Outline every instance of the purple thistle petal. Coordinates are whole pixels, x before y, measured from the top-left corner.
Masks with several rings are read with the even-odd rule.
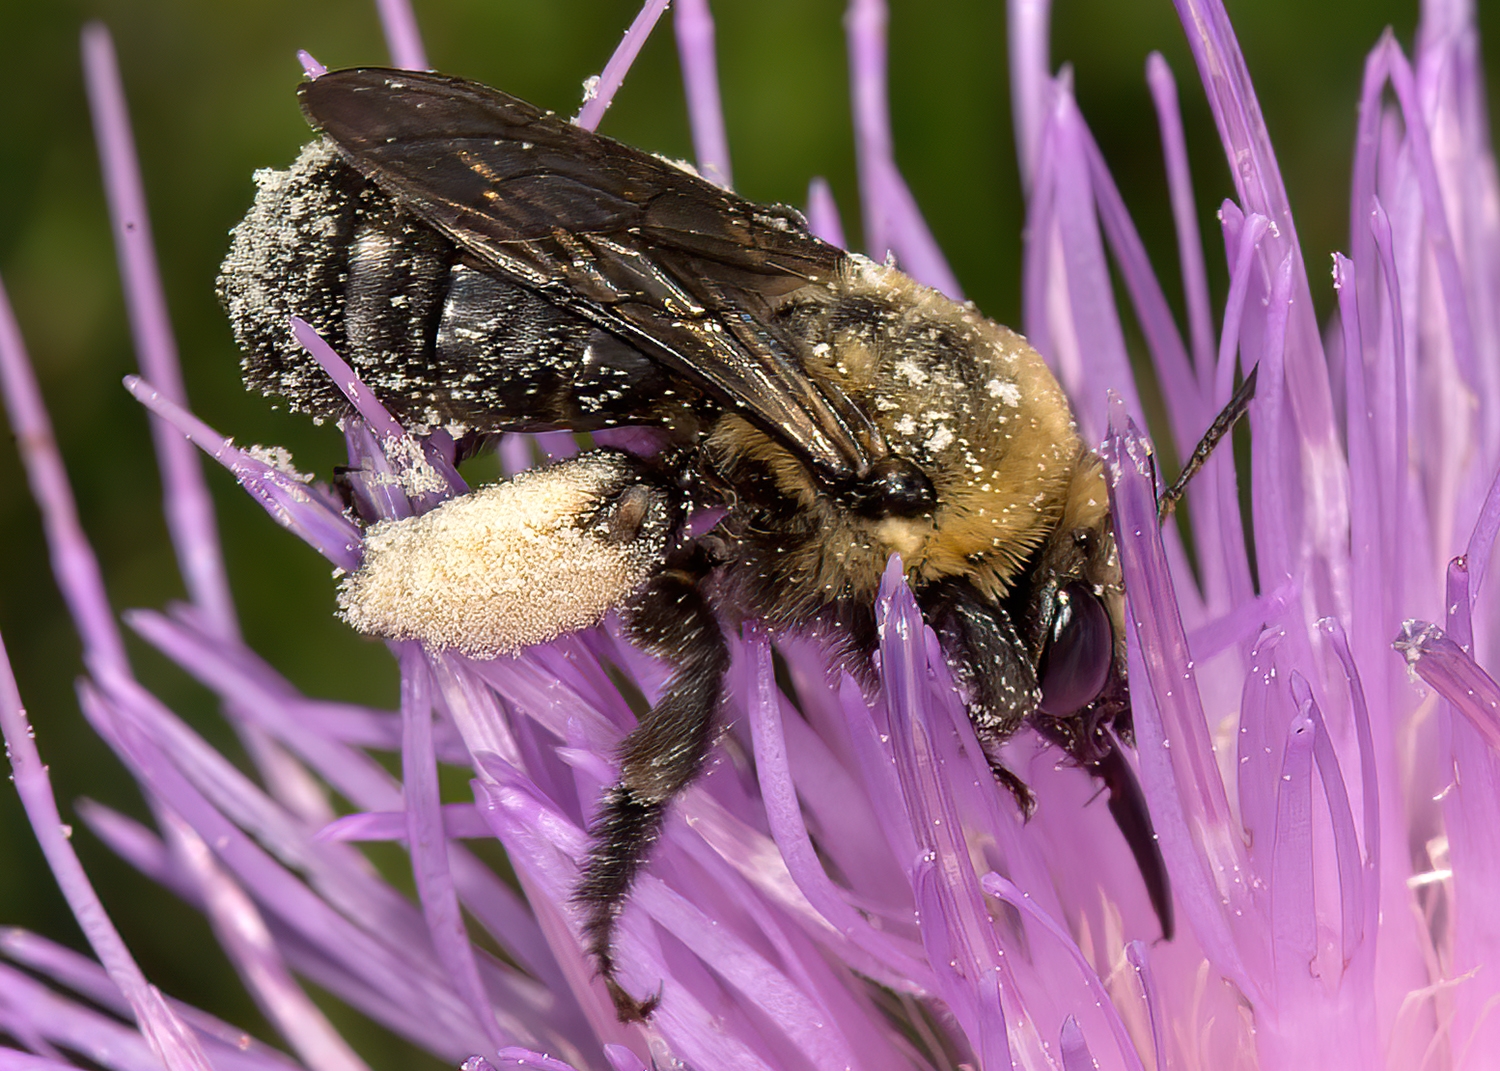
[[[414,13],[408,0],[376,0],[376,6],[393,66],[409,70],[430,70]]]
[[[573,433],[563,430],[538,433],[533,437],[537,447],[545,457],[552,461],[565,460],[578,456],[581,450]]]
[[[638,883],[629,909],[621,917],[616,943],[621,983],[646,993],[662,985],[662,1001],[651,1019],[652,1028],[671,1040],[673,1053],[702,1066],[771,1067],[742,1031],[725,1028],[721,1015],[741,1016],[710,975],[696,967],[688,977],[677,977],[648,915],[679,924],[683,921],[671,896],[658,878],[647,874]],[[496,760],[484,766],[489,778],[476,781],[476,798],[509,853],[534,904],[567,905],[577,878],[577,861],[587,845],[582,829],[527,786],[524,775]],[[575,992],[589,992],[593,1003],[588,1009],[596,1029],[613,1021],[614,1011],[591,965],[583,960],[576,918],[558,918],[568,932],[558,934],[554,945],[563,959]],[[672,960],[680,970],[691,964]]]
[[[1168,64],[1159,52],[1153,52],[1147,58],[1147,81],[1151,92],[1160,130],[1170,198],[1176,231],[1193,361],[1197,369],[1200,390],[1206,390],[1212,381],[1213,323],[1206,270],[1175,80]]]
[[[253,785],[237,784],[240,775],[171,723],[168,715],[132,686],[121,689],[118,705],[87,686],[83,691],[84,710],[94,725],[123,753],[145,785],[192,826],[267,915],[295,969],[389,1022],[406,1024],[424,1046],[450,1054],[483,1046],[484,1040],[431,955],[425,927],[407,902],[368,876],[360,859],[341,845],[314,842],[312,830],[299,830],[255,797]],[[518,1040],[554,1038],[552,1019],[532,984],[496,967],[487,974],[488,983],[510,997],[498,997],[493,1007],[502,1027]],[[307,870],[317,889],[304,885],[240,828],[253,829],[275,853]],[[406,1008],[410,1016],[390,1015],[392,1007]]]
[[[508,1047],[498,1050],[494,1063],[481,1057],[471,1057],[461,1065],[462,1071],[522,1071],[526,1069],[534,1068],[538,1071],[576,1071],[571,1065],[541,1053],[517,1047]]]
[[[202,673],[199,679],[222,693],[237,696],[260,717],[264,727],[308,761],[318,774],[357,804],[372,808],[401,806],[401,795],[384,769],[366,755],[337,746],[307,729],[309,713],[317,717],[319,705],[296,695],[288,683],[259,663],[207,669],[213,662],[210,638],[190,633],[156,615],[132,615],[132,622],[144,635],[182,663]],[[468,855],[455,847],[449,851],[461,891],[470,909],[512,957],[539,977],[551,977],[555,972],[523,908],[506,889],[473,864]],[[453,754],[453,744],[448,744],[450,759],[462,760],[466,753]]]
[[[383,451],[383,443],[401,441],[396,437],[382,438],[361,418],[349,418],[344,421],[343,427],[348,455],[353,463],[344,478],[357,516],[377,521],[406,519],[416,513],[412,499],[400,476],[399,466],[409,455],[392,458]]]
[[[225,700],[233,696],[243,702],[248,719],[295,754],[334,790],[365,808],[400,807],[401,795],[389,774],[373,758],[346,745],[362,745],[393,751],[400,749],[400,724],[397,716],[351,705],[325,704],[300,696],[285,679],[252,657],[238,658],[194,624],[189,613],[179,606],[176,620],[148,611],[127,611],[125,621],[144,639]],[[446,761],[466,761],[467,753],[451,733],[444,733],[442,752]]]
[[[955,300],[962,300],[961,289],[924,220],[896,165],[890,128],[887,87],[887,10],[884,0],[850,0],[845,17],[851,77],[856,151],[865,221],[867,255],[880,262],[893,252],[904,271],[919,282],[938,290]]]
[[[319,839],[348,842],[361,841],[402,841],[407,835],[406,812],[363,812],[344,816],[323,827],[317,834]],[[473,803],[441,804],[442,836],[447,839],[481,839],[490,835],[488,826]]]
[[[634,1052],[622,1045],[610,1044],[604,1047],[605,1054],[614,1071],[652,1071]]]
[[[1232,460],[1229,451],[1218,451],[1206,464],[1202,478],[1208,485],[1206,493],[1193,500],[1195,530],[1201,531],[1205,594],[1211,605],[1242,605],[1253,594]],[[1258,266],[1254,260],[1270,222],[1263,216],[1252,214],[1240,226],[1235,255],[1230,267],[1230,287],[1226,299],[1209,403],[1210,419],[1230,401],[1236,358],[1240,351],[1245,305]]]
[[[339,512],[329,496],[235,447],[211,428],[158,394],[153,387],[136,377],[126,377],[126,388],[147,408],[170,423],[233,474],[241,484],[279,524],[289,529],[338,567],[350,570],[358,565],[361,537],[358,529]]]
[[[887,101],[886,74],[886,42],[887,8],[878,0],[850,0],[844,16],[848,46],[860,192],[863,209],[866,253],[874,260],[884,260],[893,248],[890,200],[887,191],[889,161],[893,158]]]
[[[1422,199],[1426,236],[1435,259],[1447,318],[1447,326],[1460,374],[1468,386],[1477,386],[1477,358],[1467,298],[1427,126],[1418,97],[1414,74],[1404,54],[1388,30],[1381,46],[1391,87],[1395,92],[1406,127],[1405,144],[1411,154]]]
[[[1073,962],[1099,1007],[1103,1010],[1125,1067],[1141,1071],[1143,1067],[1138,1054],[1101,980],[1071,937],[1051,916],[1039,909],[1027,894],[999,874],[991,872],[981,880],[985,891],[1004,900],[1036,922],[1054,939]],[[1083,1034],[1075,1019],[1070,1014],[1064,1022],[1064,1034],[1068,1033],[1069,1023],[1079,1043],[1083,1044]]]
[[[125,999],[151,1050],[170,1071],[209,1071],[210,1065],[198,1042],[165,1003],[158,991],[148,984],[105,911],[69,841],[68,832],[58,812],[46,767],[41,761],[4,646],[0,640],[0,724],[12,770],[12,778],[43,853],[74,916],[96,955]]]
[[[1188,643],[1195,662],[1207,661],[1232,647],[1251,644],[1263,629],[1279,624],[1300,594],[1301,585],[1293,578],[1267,594],[1256,596],[1241,603],[1222,617],[1211,620],[1188,633]]]
[[[313,79],[320,77],[327,72],[326,66],[322,64],[306,50],[298,50],[297,57],[307,77]]]
[[[716,64],[714,24],[707,0],[678,0],[674,21],[697,167],[703,178],[722,187],[732,187],[729,149],[725,129]]]
[[[1335,552],[1330,544],[1346,530],[1344,470],[1319,329],[1313,318],[1313,303],[1285,189],[1244,60],[1220,0],[1174,0],[1217,124],[1227,160],[1234,162],[1232,173],[1243,209],[1265,216],[1273,225],[1262,248],[1261,261],[1266,279],[1274,280],[1289,269],[1288,294],[1292,307],[1286,329],[1285,375],[1297,440],[1303,454],[1307,487],[1302,497],[1310,513],[1304,528],[1321,553]],[[1277,579],[1287,559],[1271,562]],[[1252,291],[1250,304],[1258,304],[1267,294]],[[1272,300],[1272,314],[1286,316],[1286,308],[1276,311],[1279,302]],[[1263,366],[1259,392],[1263,397],[1267,385]]]
[[[757,629],[747,635],[750,656],[755,672],[750,711],[752,734],[755,741],[756,767],[770,830],[792,876],[813,907],[843,936],[878,959],[891,971],[894,978],[903,979],[916,989],[931,989],[936,982],[930,968],[909,948],[872,928],[866,918],[851,906],[826,875],[808,835],[789,768],[780,707],[782,700],[777,692],[771,669],[770,647]]]
[[[291,330],[297,342],[317,363],[375,433],[383,439],[401,439],[406,432],[377,398],[374,393],[312,326],[299,317],[293,316],[290,321]]]
[[[279,947],[285,951],[289,964],[300,974],[419,1045],[434,1051],[447,1051],[449,1046],[448,1023],[440,1018],[435,1021],[425,1006],[411,1003],[409,997],[394,1000],[369,982],[368,968],[356,975],[304,943],[272,914],[266,919]],[[172,862],[166,848],[156,836],[132,821],[97,805],[89,805],[82,812],[91,829],[113,850],[132,865],[192,905],[202,906],[199,891]]]
[[[1477,594],[1493,554],[1496,536],[1500,531],[1500,470],[1491,482],[1463,555],[1472,576],[1472,587],[1471,598]]]
[[[1262,583],[1281,583],[1297,575],[1296,563],[1302,551],[1297,533],[1310,529],[1318,534],[1327,531],[1314,520],[1301,517],[1305,487],[1304,454],[1293,449],[1292,424],[1296,417],[1295,406],[1288,399],[1294,394],[1286,378],[1286,363],[1290,350],[1286,334],[1298,266],[1290,253],[1277,268],[1266,304],[1262,347],[1259,358],[1256,397],[1249,408],[1252,425],[1252,468],[1261,483],[1252,511],[1258,569]],[[1339,473],[1346,473],[1340,458]]]
[[[262,1011],[312,1071],[367,1071],[367,1067],[293,978],[263,918],[245,892],[217,866],[207,845],[169,811],[159,818],[172,842],[174,854],[202,893],[204,910],[214,927],[215,935]]]
[[[1389,379],[1388,387],[1382,382],[1382,410],[1376,418],[1391,431],[1385,438],[1387,447],[1382,479],[1387,505],[1384,511],[1387,524],[1386,545],[1393,548],[1401,545],[1400,531],[1410,511],[1408,507],[1409,453],[1409,429],[1406,339],[1398,274],[1395,262],[1394,239],[1389,218],[1377,196],[1372,201],[1369,225],[1374,235],[1386,308],[1389,312],[1389,376],[1382,367],[1381,380]],[[1402,600],[1401,570],[1394,570],[1392,593],[1397,600]]]
[[[1472,660],[1466,652],[1435,625],[1413,620],[1406,622],[1393,645],[1406,659],[1409,666],[1462,714],[1480,737],[1493,749],[1500,751],[1500,685]]]
[[[1386,567],[1383,559],[1389,548],[1383,543],[1381,493],[1374,450],[1378,431],[1367,397],[1360,323],[1362,305],[1356,305],[1360,279],[1356,264],[1338,253],[1334,257],[1334,285],[1337,292],[1346,359],[1345,376],[1349,479],[1352,503],[1350,511],[1350,563],[1355,572],[1373,572]],[[1390,601],[1383,585],[1356,585],[1353,592],[1356,636],[1386,617]]]
[[[1340,898],[1340,962],[1331,965],[1338,969],[1340,977],[1360,951],[1364,940],[1364,865],[1343,773],[1320,708],[1306,680],[1300,673],[1293,671],[1291,678],[1292,692],[1301,709],[1305,709],[1311,722],[1313,735],[1313,755],[1331,821],[1337,867]],[[1328,958],[1320,947],[1321,967],[1329,967]]]
[[[28,355],[4,286],[0,281],[0,386],[33,496],[41,511],[53,570],[89,659],[98,667],[119,671],[127,664],[123,644],[106,597],[98,562],[81,528],[74,499]]]
[[[341,949],[348,954],[375,956],[375,963],[384,962],[384,954],[343,926],[317,921],[324,909],[297,886],[286,884],[275,867],[263,867],[260,852],[180,779],[178,770],[194,773],[196,781],[243,827],[254,830],[281,858],[297,860],[316,877],[319,889],[353,919],[362,920],[382,943],[395,938],[399,955],[409,958],[411,952],[422,947],[423,928],[406,903],[381,886],[372,885],[353,857],[332,844],[314,851],[313,829],[297,828],[256,796],[255,789],[171,720],[147,698],[127,689],[123,694],[138,715],[173,756],[173,766],[157,762],[140,772],[165,792],[168,788],[182,801],[175,806],[216,849],[226,863],[268,909],[300,928],[306,920],[314,929],[305,931],[315,946],[323,944],[332,955]],[[89,692],[86,707],[113,739],[111,709]],[[410,965],[397,974],[400,986],[406,986]],[[159,758],[154,751],[132,751],[133,756]],[[208,761],[200,770],[193,770],[199,759]]]
[[[1120,405],[1102,456],[1109,477],[1117,543],[1128,591],[1127,614],[1134,638],[1132,680],[1147,682],[1148,689],[1132,689],[1143,787],[1185,917],[1214,965],[1256,1000],[1259,978],[1248,972],[1231,931],[1231,918],[1254,918],[1249,865],[1213,759],[1204,716],[1157,529],[1153,475],[1146,444],[1124,418]]]
[[[61,997],[20,972],[0,966],[0,990],[4,995],[4,1019],[14,1018],[23,1024],[35,1024],[41,1027],[43,1037],[52,1043],[80,1054],[111,1071],[160,1071],[164,1062],[168,1068],[186,1065],[172,1062],[174,1054],[155,1051],[141,1034],[118,1021]],[[210,1066],[200,1051],[196,1065],[207,1071]],[[44,1066],[69,1067],[66,1063],[49,1065],[39,1060]]]
[[[1150,963],[1150,955],[1144,943],[1138,940],[1129,942],[1125,950],[1126,961],[1136,974],[1142,993],[1149,1019],[1153,1053],[1157,1067],[1163,1066],[1166,1050],[1163,1037],[1163,1012],[1165,1011]]]
[[[1052,75],[1050,64],[1050,0],[1012,0],[1007,4],[1010,76],[1018,159],[1022,184],[1030,204],[1040,165],[1039,161],[1046,119],[1051,107]]]
[[[1360,933],[1371,941],[1361,964],[1364,970],[1374,973],[1374,944],[1378,928],[1381,869],[1381,830],[1379,778],[1376,768],[1377,759],[1368,706],[1362,681],[1343,629],[1335,619],[1324,619],[1320,624],[1329,637],[1344,674],[1349,690],[1358,750],[1362,812],[1361,837],[1364,849],[1364,881],[1361,893],[1363,918],[1359,925]]]
[[[842,248],[847,248],[845,233],[840,215],[830,185],[821,177],[813,177],[809,186],[807,217],[809,229],[815,236],[832,245]]]
[[[585,83],[584,104],[574,120],[575,124],[586,130],[596,130],[635,59],[658,21],[668,6],[669,0],[645,0],[641,10],[626,32],[599,76],[591,78]]]
[[[1268,869],[1269,941],[1272,956],[1270,980],[1280,995],[1288,998],[1277,1006],[1278,1015],[1265,1024],[1269,1028],[1280,1028],[1274,1040],[1290,1046],[1288,1056],[1299,1041],[1305,1041],[1296,1019],[1310,1011],[1309,990],[1316,980],[1317,941],[1312,858],[1311,774],[1314,728],[1304,701],[1286,736],[1279,777]],[[1279,1019],[1284,1016],[1295,1024],[1291,1029]]]
[[[1032,206],[1046,204],[1046,215],[1030,219],[1026,244],[1047,262],[1046,272],[1028,271],[1028,287],[1058,285],[1061,290],[1049,290],[1037,312],[1046,319],[1046,327],[1027,319],[1026,332],[1046,355],[1071,398],[1085,441],[1098,441],[1104,434],[1107,392],[1123,392],[1132,415],[1140,413],[1099,225],[1089,163],[1091,139],[1066,84],[1055,85],[1046,125],[1040,165],[1033,185]]]
[[[843,713],[828,680],[825,650],[798,650],[786,639],[779,648],[791,675],[802,710],[800,717],[780,703],[783,714],[775,723],[761,721],[762,710],[754,702],[749,706],[752,743],[759,753],[761,728],[773,742],[773,731],[782,733],[787,775],[801,805],[801,819],[785,818],[802,823],[802,832],[816,831],[817,848],[843,880],[850,903],[879,918],[879,932],[896,948],[919,959],[915,973],[900,973],[885,983],[895,989],[931,987],[930,971],[921,959],[905,863],[912,853],[899,851],[910,839],[868,836],[870,816],[884,813],[862,779]],[[777,809],[767,805],[767,821],[796,882],[826,883],[828,876],[810,868],[805,874],[793,866],[813,863],[797,829],[779,828]],[[746,690],[753,697],[764,678],[756,677]],[[821,913],[837,927],[837,917],[824,908]],[[773,798],[778,805],[786,803],[780,789]],[[772,776],[783,776],[772,757]]]
[[[1059,1049],[1062,1060],[1064,1071],[1094,1071],[1098,1066],[1090,1051],[1086,1040],[1076,1020],[1070,1015],[1064,1020],[1059,1037]]]
[[[1276,799],[1284,737],[1292,708],[1285,691],[1287,681],[1279,674],[1277,652],[1285,633],[1283,628],[1268,628],[1260,636],[1249,654],[1240,705],[1239,729],[1236,738],[1236,780],[1238,811],[1247,844],[1247,855],[1258,870],[1264,871],[1269,863],[1268,851],[1273,843]]]
[[[103,969],[95,962],[78,953],[25,930],[11,928],[0,931],[0,947],[6,957],[116,1015],[129,1015],[129,1007]],[[216,1069],[238,1068],[242,1071],[296,1071],[299,1065],[276,1050],[249,1037],[240,1029],[177,1001],[169,1000],[171,1008],[198,1033]]]
[[[1194,388],[1194,376],[1182,339],[1140,237],[1096,143],[1080,119],[1080,127],[1088,159],[1090,187],[1095,199],[1099,218],[1142,329],[1173,424],[1174,437],[1179,454],[1185,457],[1197,440],[1200,430],[1188,426],[1188,420],[1205,427],[1215,414]]]
[[[938,991],[959,1022],[975,1052],[990,1060],[1012,1058],[1005,1013],[998,1001],[991,1008],[990,993],[1019,994],[989,918],[978,881],[961,840],[962,828],[948,778],[954,772],[951,734],[928,685],[931,672],[946,673],[940,657],[935,667],[928,659],[925,625],[904,577],[899,558],[893,557],[885,572],[877,605],[883,699],[896,759],[896,766],[918,850],[913,880],[923,943],[937,974]],[[946,693],[947,704],[956,701],[950,685]]]
[[[100,23],[89,23],[82,35],[84,69],[129,319],[142,375],[169,399],[182,406],[187,404],[174,338],[159,275],[139,168],[112,41],[107,29]],[[221,557],[216,519],[195,450],[163,421],[152,421],[152,431],[164,492],[164,512],[186,587],[193,601],[202,606],[224,638],[237,637],[238,626]]]
[[[478,971],[449,868],[448,847],[441,814],[436,759],[433,751],[431,682],[420,646],[409,642],[400,645],[403,726],[402,781],[407,817],[407,840],[417,891],[439,962],[494,1048],[500,1041]]]
[[[173,602],[165,615],[150,611],[126,611],[123,618],[140,635],[159,648],[196,679],[222,696],[244,691],[253,701],[254,711],[243,716],[255,718],[282,739],[295,739],[298,726],[306,727],[305,739],[336,744],[353,744],[386,751],[399,751],[402,732],[399,713],[356,704],[307,697],[249,648],[216,646],[191,605]],[[438,724],[439,746],[445,762],[467,755],[451,726]],[[329,748],[326,754],[345,756],[355,753],[350,748]],[[357,801],[365,798],[361,792],[350,793],[341,788],[340,792]],[[307,751],[308,762],[315,762],[313,751]]]

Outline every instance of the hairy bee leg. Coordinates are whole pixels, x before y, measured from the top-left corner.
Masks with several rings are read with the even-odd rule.
[[[1166,866],[1139,781],[1118,747],[1087,767],[1091,773],[1102,780],[1109,793],[1108,808],[1132,853],[1161,926],[1164,940],[1171,940],[1175,931],[1174,908]]]
[[[991,754],[1008,738],[993,738],[987,739],[984,733],[976,729],[981,745],[985,750],[987,763],[993,777],[1000,785],[1011,793],[1024,820],[1029,821],[1036,811],[1037,804],[1035,795],[1021,777],[1004,765],[1002,761]]]
[[[631,887],[660,832],[666,810],[677,793],[693,781],[702,768],[714,738],[716,713],[729,658],[722,632],[698,583],[710,567],[702,550],[692,547],[672,557],[632,600],[625,612],[627,631],[638,646],[671,662],[675,669],[660,699],[620,745],[621,780],[607,792],[600,812],[591,829],[592,848],[573,899],[584,906],[587,949],[597,965],[622,1022],[642,1021],[654,1010],[661,994],[638,1001],[616,982],[613,941],[616,924]]]
[[[937,631],[951,669],[967,688],[969,716],[995,779],[1013,795],[1024,817],[1029,819],[1037,807],[1034,795],[1021,778],[999,761],[998,748],[1017,732],[1041,700],[1036,674],[1019,634],[1004,608],[985,603],[968,584],[957,582],[937,587],[923,600],[926,616]]]

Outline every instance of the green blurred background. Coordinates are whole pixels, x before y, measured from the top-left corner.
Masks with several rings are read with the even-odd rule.
[[[0,267],[41,379],[81,509],[116,607],[159,606],[182,595],[159,509],[159,490],[145,419],[119,383],[134,367],[82,86],[77,33],[86,20],[102,19],[115,35],[189,394],[199,415],[239,441],[286,444],[304,469],[327,474],[340,455],[337,433],[279,413],[240,389],[236,352],[212,291],[227,232],[250,203],[254,168],[287,165],[307,135],[294,102],[299,47],[333,67],[387,60],[371,0],[269,0],[234,6],[183,0],[9,0],[0,7],[11,89],[0,111]],[[891,103],[898,161],[969,296],[997,320],[1017,322],[1022,222],[1009,105],[1004,4],[999,0],[892,0]],[[1239,0],[1230,6],[1286,177],[1321,311],[1327,312],[1327,254],[1346,245],[1348,166],[1363,57],[1388,24],[1410,48],[1417,0]],[[836,0],[717,0],[718,52],[737,187],[750,198],[802,204],[812,174],[830,179],[852,237],[858,232],[840,2]],[[1175,306],[1181,304],[1155,123],[1142,76],[1148,51],[1162,50],[1179,78],[1217,301],[1225,274],[1213,211],[1233,191],[1178,23],[1168,0],[1058,0],[1054,15],[1053,61],[1073,63],[1080,104],[1113,167]],[[333,584],[323,560],[279,529],[216,468],[210,473],[235,594],[250,643],[308,693],[395,706],[397,677],[383,647],[357,639],[331,616]],[[82,721],[73,693],[80,650],[49,570],[39,522],[14,453],[7,447],[0,474],[0,624],[66,815],[81,795],[140,813],[133,785]],[[571,114],[584,78],[599,71],[638,7],[634,0],[419,0],[416,8],[432,63]],[[116,861],[85,831],[74,840],[119,926],[154,983],[270,1038],[200,920]],[[601,127],[605,133],[670,156],[692,156],[669,14],[650,41]],[[14,794],[0,792],[0,923],[26,925],[78,946],[81,941],[34,846]],[[208,696],[138,642],[131,650],[143,679],[214,741],[232,749]],[[340,1015],[376,1071],[433,1063]]]

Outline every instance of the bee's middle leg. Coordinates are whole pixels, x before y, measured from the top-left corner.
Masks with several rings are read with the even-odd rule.
[[[715,736],[715,719],[729,658],[721,629],[699,584],[710,568],[702,549],[689,547],[671,557],[624,610],[627,630],[634,643],[671,663],[674,669],[661,697],[620,745],[620,780],[606,793],[601,811],[590,828],[592,846],[574,900],[585,906],[587,945],[623,1021],[640,1021],[652,1013],[660,994],[641,1001],[630,996],[616,981],[613,940],[616,924],[631,887],[658,836],[671,799],[694,780],[702,768]]]

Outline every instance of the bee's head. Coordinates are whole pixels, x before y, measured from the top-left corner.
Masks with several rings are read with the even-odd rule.
[[[1116,732],[1128,738],[1131,732],[1125,658],[1123,589],[1102,477],[1096,461],[1081,466],[1064,509],[1063,522],[1041,548],[1022,620],[1025,639],[1037,660],[1037,680],[1041,695],[1037,719],[1043,732],[1063,745],[1075,759],[1088,766],[1113,749],[1105,729],[1113,723]]]

